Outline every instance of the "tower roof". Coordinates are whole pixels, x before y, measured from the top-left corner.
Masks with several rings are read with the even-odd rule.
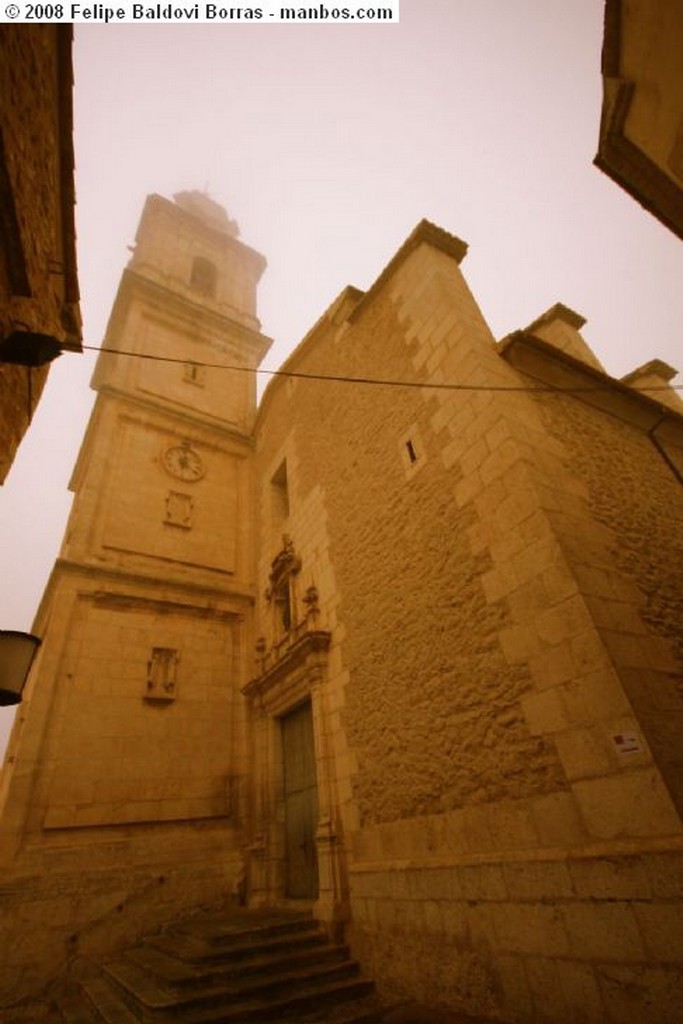
[[[231,220],[223,207],[204,192],[197,190],[190,190],[174,194],[173,198],[177,206],[200,219],[210,226],[235,238],[239,236],[239,227],[236,221]]]

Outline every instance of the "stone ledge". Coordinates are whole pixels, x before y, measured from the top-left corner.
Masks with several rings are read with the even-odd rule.
[[[637,840],[626,839],[586,845],[569,849],[563,847],[517,850],[427,858],[395,859],[358,861],[349,865],[349,873],[354,874],[432,870],[440,870],[501,863],[538,863],[564,861],[568,862],[599,858],[633,857],[667,855],[683,855],[683,834]]]
[[[323,630],[314,630],[306,633],[292,644],[274,665],[252,680],[243,687],[241,692],[248,698],[264,694],[292,672],[304,666],[310,658],[320,654],[325,654],[329,649],[331,641],[331,633]]]
[[[655,398],[644,394],[621,381],[591,367],[526,331],[515,331],[499,343],[499,352],[502,358],[521,373],[538,381],[541,386],[538,391],[543,394],[561,394],[582,401],[655,436],[666,420],[668,439],[683,446],[683,416]]]

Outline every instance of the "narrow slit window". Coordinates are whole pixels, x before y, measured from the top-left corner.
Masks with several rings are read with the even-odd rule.
[[[418,425],[413,423],[398,441],[398,449],[401,462],[407,479],[411,478],[421,470],[426,461],[425,450]]]
[[[412,464],[416,463],[418,459],[418,455],[413,444],[412,440],[408,439],[405,443],[406,450],[409,462]]]
[[[289,496],[287,466],[286,460],[283,461],[271,479],[271,505],[273,526],[279,529],[289,516]]]

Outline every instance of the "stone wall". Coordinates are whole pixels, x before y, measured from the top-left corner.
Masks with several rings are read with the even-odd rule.
[[[0,484],[4,481],[11,466],[17,449],[29,425],[31,418],[42,393],[49,371],[48,367],[31,368],[0,363]]]
[[[621,0],[606,0],[602,56],[603,96],[598,149],[594,162],[676,234],[683,238],[683,135],[681,119],[683,88],[678,70],[683,19],[680,7],[674,0],[642,0],[626,3]]]
[[[288,450],[289,526],[295,543],[307,547],[307,520],[298,518],[316,487],[324,498],[328,559],[332,561],[345,684],[343,731],[359,762],[352,786],[363,826],[476,804],[565,792],[574,807],[574,841],[677,830],[680,824],[657,772],[621,680],[620,665],[607,645],[587,574],[608,540],[572,454],[547,426],[544,409],[522,391],[525,381],[503,362],[458,271],[446,254],[418,251],[396,276],[394,303],[381,294],[344,328],[320,325],[291,365],[297,370],[355,376],[464,383],[463,391],[369,387],[325,381],[281,381],[266,400],[261,422],[262,463],[274,471]],[[632,638],[648,635],[623,574],[612,558],[614,604]],[[604,827],[598,820],[610,787],[630,792],[617,825]],[[635,757],[623,758],[613,738],[632,729],[642,738]],[[650,472],[662,475],[664,489],[678,485],[653,448]],[[304,559],[304,568],[320,589],[323,609],[331,597],[318,578],[320,567]],[[610,451],[612,419],[604,416],[604,452]],[[267,563],[267,532],[262,534],[262,573]],[[418,455],[413,463],[406,454],[407,441]],[[643,502],[641,525],[652,516]],[[477,388],[484,380],[503,389]],[[600,791],[596,778],[610,778]]]
[[[4,876],[0,891],[1,941],[6,952],[0,972],[0,1006],[39,993],[47,983],[78,956],[110,951],[201,903],[224,899],[235,890],[242,872],[244,748],[244,723],[237,699],[243,652],[239,607],[215,608],[215,597],[188,608],[173,593],[104,579],[61,567],[48,595],[49,621],[35,624],[45,639],[10,739],[0,789],[0,861]],[[157,672],[154,651],[173,652],[172,664],[162,661]]]
[[[576,1022],[602,1024],[614,1022],[678,1024],[683,993],[681,899],[683,892],[683,848],[672,850],[586,849],[580,856],[568,857],[559,850],[542,857],[509,856],[503,859],[448,856],[389,864],[367,864],[352,873],[354,948],[387,997],[416,1000],[428,1006],[445,1005],[500,1021]]]
[[[668,783],[666,755],[632,695],[601,616],[607,587],[628,642],[653,652],[655,674],[675,669],[656,660],[668,656],[678,606],[673,594],[675,568],[662,565],[675,546],[662,510],[681,501],[672,474],[646,440],[629,426],[611,467],[601,470],[624,427],[603,412],[561,409],[562,398],[525,394],[531,382],[502,358],[446,243],[416,245],[386,270],[366,297],[348,290],[319,322],[284,368],[296,372],[419,382],[419,388],[291,379],[271,384],[257,423],[256,477],[260,484],[262,589],[281,529],[288,533],[302,559],[302,577],[320,590],[321,626],[333,630],[327,686],[329,730],[335,757],[339,830],[349,871],[352,940],[385,992],[501,1018],[561,1022],[648,1019],[673,1023],[681,981],[672,881],[681,856],[681,824]],[[624,503],[638,509],[631,544],[619,540],[630,513],[614,528],[608,516]],[[271,491],[286,461],[287,516],[274,517]],[[656,511],[652,556],[637,538]],[[642,505],[632,483],[642,473],[653,489]],[[269,638],[271,608],[261,599],[260,631]],[[647,603],[647,582],[661,570],[662,590]],[[620,460],[634,460],[621,485]]]
[[[148,203],[138,238],[143,254],[159,255],[166,232],[170,260],[155,275],[135,256],[119,290],[107,333],[107,347],[170,356],[168,365],[103,354],[93,378],[98,397],[71,482],[76,497],[62,548],[33,626],[42,643],[15,722],[0,783],[0,862],[3,872],[3,936],[22,935],[0,970],[0,1003],[33,994],[77,954],[108,949],[203,901],[228,899],[242,879],[246,757],[245,712],[239,689],[247,679],[245,656],[253,601],[254,553],[251,508],[251,422],[255,402],[253,373],[225,377],[198,364],[215,361],[255,366],[270,343],[254,330],[254,293],[265,261],[222,229],[231,224],[211,201],[196,195],[199,216],[156,196]],[[240,279],[218,304],[192,283],[194,258],[213,268],[219,299],[222,285],[217,272]],[[248,307],[232,319],[224,311],[242,295]],[[207,226],[205,213],[220,224]]]
[[[69,348],[80,348],[80,325],[75,253],[73,163],[71,111],[71,26],[3,24],[0,28],[0,199],[3,229],[0,241],[0,338],[17,330],[43,332]],[[0,364],[0,484],[5,479],[18,445],[29,424],[47,376],[47,367],[30,371],[22,366]]]
[[[10,876],[5,873],[0,888],[0,941],[3,951],[0,979],[0,1006],[7,1007],[22,1000],[39,996],[82,956],[108,955],[201,905],[216,904],[234,890],[242,868],[237,841],[229,830],[200,820],[193,828],[170,825],[139,830],[136,834],[112,828],[97,838],[81,835],[61,836],[51,848],[24,849]]]
[[[327,531],[338,591],[337,620],[344,625],[343,662],[350,681],[345,694],[344,732],[360,763],[353,789],[363,825],[451,809],[462,805],[562,789],[566,783],[555,753],[543,739],[531,735],[521,715],[519,701],[530,685],[524,667],[508,664],[496,638],[504,623],[500,607],[488,601],[482,580],[491,563],[487,550],[471,551],[469,534],[475,524],[472,510],[459,508],[455,496],[469,466],[444,471],[439,457],[442,442],[431,424],[435,403],[411,389],[293,381],[282,385],[286,401],[268,407],[262,423],[267,436],[280,437],[285,430],[297,457],[288,461],[292,508],[289,523],[295,544],[308,545],[306,528],[296,517],[316,488],[321,488],[328,513]],[[381,296],[340,340],[320,334],[296,368],[313,372],[415,380],[410,345],[387,297]],[[323,609],[330,598],[316,569],[304,561],[320,591]],[[421,451],[416,466],[406,465],[406,442]],[[483,339],[493,361],[499,361],[489,334]],[[456,310],[465,320],[470,310]],[[430,307],[431,294],[421,298]]]
[[[204,819],[230,816],[235,785],[236,675],[239,668],[239,637],[234,615],[187,608],[178,611],[169,603],[126,597],[122,603],[113,595],[81,597],[74,609],[69,640],[60,660],[49,724],[51,735],[41,767],[42,777],[31,802],[30,831],[140,822]]]
[[[683,590],[679,579],[683,557],[683,506],[680,480],[651,437],[622,420],[603,414],[582,402],[559,396],[544,402],[544,422],[565,447],[574,476],[586,486],[586,517],[603,528],[602,550],[591,552],[577,518],[559,510],[553,517],[554,526],[587,595],[587,602],[650,746],[679,809],[683,806]]]

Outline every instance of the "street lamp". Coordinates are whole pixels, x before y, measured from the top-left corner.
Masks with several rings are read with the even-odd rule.
[[[37,637],[31,634],[18,631],[0,631],[0,705],[6,706],[20,703],[23,689],[34,657],[41,640]]]
[[[33,367],[38,367],[52,361],[61,354],[62,346],[54,337],[46,334],[27,330],[15,330],[11,334],[0,340],[0,362]]]

